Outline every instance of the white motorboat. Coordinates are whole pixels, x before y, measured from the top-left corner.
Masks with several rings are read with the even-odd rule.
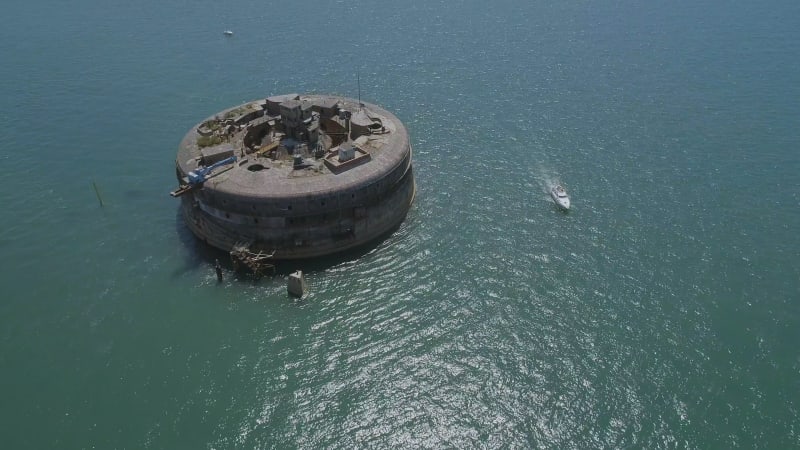
[[[565,210],[569,210],[570,206],[570,199],[563,187],[560,184],[555,186],[550,189],[550,194],[557,206]]]
[[[233,31],[229,30],[226,30],[222,33],[227,36],[231,36],[233,35]]]

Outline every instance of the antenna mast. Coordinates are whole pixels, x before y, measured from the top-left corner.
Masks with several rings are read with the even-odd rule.
[[[360,99],[360,71],[357,70],[357,76],[358,94],[358,102],[359,106],[363,106]]]

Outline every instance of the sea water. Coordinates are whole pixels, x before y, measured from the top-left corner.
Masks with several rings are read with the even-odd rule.
[[[800,4],[788,0],[672,2],[603,1],[261,2],[13,1],[5,6],[0,34],[0,115],[2,300],[0,306],[1,447],[6,448],[363,448],[471,447],[554,448],[788,448],[800,446],[800,352],[800,238],[800,106]],[[224,269],[224,282],[217,284],[213,260],[224,256],[198,243],[185,227],[169,191],[175,188],[174,161],[179,141],[194,124],[222,109],[258,98],[293,92],[358,96],[389,109],[406,124],[412,139],[418,196],[403,225],[392,235],[357,252],[305,263],[283,264],[275,277],[256,279]],[[303,268],[311,291],[299,301],[286,294],[286,275]],[[546,193],[552,183],[563,183],[574,204],[568,213],[559,212]]]

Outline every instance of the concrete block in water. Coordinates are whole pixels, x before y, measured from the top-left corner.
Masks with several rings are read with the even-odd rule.
[[[307,287],[302,271],[298,270],[288,276],[287,289],[289,294],[298,297],[302,297],[307,289]]]

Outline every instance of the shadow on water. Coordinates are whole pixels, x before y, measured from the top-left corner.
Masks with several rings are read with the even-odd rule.
[[[184,256],[183,264],[173,272],[173,278],[177,278],[191,272],[209,269],[213,274],[215,262],[218,259],[223,268],[229,271],[232,269],[228,253],[207,245],[196,237],[186,225],[182,216],[180,207],[177,207],[175,217],[175,225],[176,233],[180,242],[187,251]]]

